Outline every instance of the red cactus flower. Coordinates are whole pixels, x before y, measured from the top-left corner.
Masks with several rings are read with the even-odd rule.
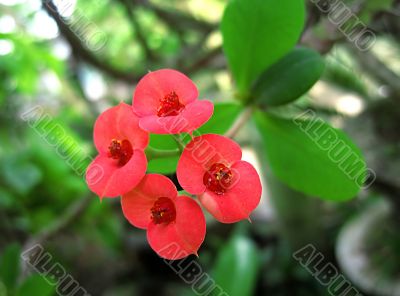
[[[135,112],[140,117],[139,124],[145,130],[153,133],[162,134],[175,134],[185,132],[191,132],[207,122],[212,115],[213,111],[213,106],[212,102],[205,100],[197,100],[198,94],[198,90],[192,81],[185,75],[177,71],[169,69],[163,69],[157,71],[151,72],[144,76],[139,82],[136,88],[133,99],[133,105]]]
[[[86,180],[88,185],[91,190],[101,197],[115,197],[128,192],[138,184],[145,174],[147,167],[147,160],[144,151],[149,141],[149,135],[139,127],[137,115],[136,117],[131,106],[121,102],[118,106],[109,109],[102,113],[96,121],[94,128],[94,142],[98,155],[89,166],[86,173]]]
[[[121,201],[123,213],[129,222],[136,227],[143,229],[147,229],[147,238],[150,245],[155,252],[160,256],[164,258],[174,260],[183,258],[191,254],[196,254],[205,237],[206,227],[205,217],[200,207],[196,201],[186,196],[179,196],[176,188],[170,179],[164,176],[156,174],[148,174],[142,180],[137,187],[128,193],[123,195]],[[179,251],[171,252],[171,249],[175,249],[175,245],[179,247]]]
[[[199,195],[199,199],[203,206],[219,221],[225,223],[233,223],[244,219],[248,219],[251,212],[256,208],[259,203],[262,191],[260,179],[258,174],[252,165],[245,161],[241,161],[242,153],[240,146],[235,142],[225,137],[211,134],[207,134],[193,139],[185,148],[178,163],[177,170],[177,176],[180,184],[188,193]]]

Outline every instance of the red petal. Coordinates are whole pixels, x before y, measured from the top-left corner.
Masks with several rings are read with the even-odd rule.
[[[231,169],[234,172],[233,187],[222,195],[218,195],[208,190],[198,198],[202,204],[217,220],[223,223],[232,223],[249,218],[250,213],[256,208],[259,203],[262,191],[259,175],[252,165],[244,161],[238,161],[232,165]]]
[[[178,196],[175,203],[176,211],[176,221],[166,225],[150,223],[147,232],[147,237],[150,245],[155,252],[160,256],[166,259],[174,260],[183,258],[191,254],[196,254],[201,245],[204,240],[206,231],[206,223],[204,215],[199,205],[192,199],[186,196]]]
[[[195,100],[198,96],[198,91],[194,83],[185,75],[175,70],[167,69],[162,69],[147,74],[140,80],[136,88],[133,98],[133,106],[135,111],[140,117],[148,115],[156,115],[161,99],[172,92],[174,92],[178,95],[180,103],[186,105]]]
[[[139,118],[135,115],[131,106],[121,102],[119,105],[108,109],[101,114],[96,121],[94,128],[94,141],[96,148],[100,154],[106,154],[108,151],[108,147],[113,139],[120,140],[128,139],[134,149],[145,149],[149,141],[149,135],[139,127]]]
[[[86,181],[90,189],[102,198],[103,197],[116,197],[126,193],[133,189],[141,180],[145,174],[147,167],[147,160],[145,154],[142,150],[134,150],[133,156],[128,163],[121,167],[118,167],[116,160],[115,160],[103,155],[98,155],[89,166],[86,173]]]
[[[177,189],[171,180],[163,175],[153,174],[147,174],[138,185],[131,191],[123,195],[121,200],[122,210],[127,220],[134,226],[139,228],[146,229],[151,221],[151,209],[158,198],[163,197],[167,197],[175,201],[177,194]]]
[[[210,119],[212,115],[214,110],[214,106],[212,102],[208,100],[197,100],[186,106],[186,107],[182,112],[182,116],[188,123],[188,127],[182,132],[190,132],[200,127],[204,124]]]
[[[235,142],[226,137],[212,134],[207,134],[193,139],[185,148],[179,160],[177,168],[177,175],[180,185],[188,192],[192,194],[202,194],[205,190],[205,186],[203,182],[203,178],[206,171],[212,164],[218,162],[223,163],[229,166],[233,163],[241,159],[242,154],[240,146]]]
[[[209,120],[212,116],[214,107],[212,102],[207,100],[196,100],[186,106],[184,110],[178,115],[175,116],[159,117],[157,115],[153,115],[142,117],[139,121],[140,127],[149,132],[159,134],[176,134],[184,132],[191,132],[201,126]]]

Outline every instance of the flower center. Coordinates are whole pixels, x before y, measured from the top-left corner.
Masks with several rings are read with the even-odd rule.
[[[165,96],[164,98],[160,100],[160,104],[158,108],[157,113],[158,117],[175,116],[179,114],[185,106],[179,102],[179,98],[177,94],[173,91]]]
[[[219,163],[214,163],[209,169],[203,176],[203,182],[207,189],[219,195],[223,195],[230,186],[232,182],[233,176],[232,171],[228,167],[223,164]]]
[[[108,157],[118,160],[118,166],[124,166],[131,158],[133,154],[133,150],[131,144],[128,140],[124,140],[120,141],[120,140],[113,139],[111,142],[110,146],[108,148]]]
[[[176,215],[176,211],[175,206],[171,199],[167,197],[159,197],[151,209],[151,218],[155,224],[161,224],[163,223],[168,224],[171,222],[175,221]]]

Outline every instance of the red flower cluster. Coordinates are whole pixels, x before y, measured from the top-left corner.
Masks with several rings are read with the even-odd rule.
[[[179,195],[175,186],[167,177],[156,174],[146,174],[147,162],[145,151],[149,141],[149,133],[166,134],[191,133],[209,120],[213,112],[213,103],[205,100],[197,100],[198,94],[197,88],[190,79],[183,74],[174,70],[166,69],[148,73],[138,84],[134,96],[132,106],[122,103],[107,110],[99,116],[94,127],[94,141],[98,155],[87,169],[86,180],[90,189],[102,198],[122,196],[121,202],[124,215],[133,226],[147,230],[147,236],[150,246],[162,257],[168,259],[178,259],[197,253],[204,239],[206,230],[206,221],[200,206],[193,198],[183,195]],[[177,169],[177,175],[180,185],[189,193],[197,196],[200,204],[218,220],[223,223],[232,223],[249,218],[250,213],[256,208],[260,200],[262,190],[259,176],[251,164],[241,160],[242,154],[240,146],[229,138],[212,134],[197,136],[186,146],[180,158]],[[171,247],[179,246],[179,252],[171,253]]]

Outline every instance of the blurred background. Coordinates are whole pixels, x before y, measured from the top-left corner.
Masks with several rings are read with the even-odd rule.
[[[18,254],[35,244],[39,244],[91,295],[196,295],[191,284],[186,282],[149,248],[144,231],[132,228],[122,215],[118,199],[106,199],[101,203],[88,189],[84,180],[84,170],[95,153],[92,141],[93,124],[98,114],[105,109],[122,101],[130,103],[135,84],[147,71],[163,68],[174,68],[187,74],[198,86],[201,98],[208,98],[221,103],[228,102],[225,118],[233,118],[238,112],[231,103],[235,100],[234,88],[221,47],[222,41],[219,25],[227,0],[221,0],[28,0],[0,0],[0,295],[55,295],[55,286],[48,283],[36,272],[28,268]],[[358,0],[346,2],[353,11],[377,35],[377,41],[369,51],[358,51],[311,1],[307,1],[307,22],[300,43],[321,53],[327,63],[321,80],[292,108],[312,109],[333,125],[344,130],[362,150],[369,166],[378,175],[374,183],[351,201],[342,203],[325,202],[292,190],[275,178],[268,169],[259,134],[251,120],[237,135],[236,139],[244,148],[244,158],[254,164],[262,176],[264,190],[261,204],[252,216],[252,224],[246,221],[233,225],[225,225],[208,218],[206,239],[197,258],[190,258],[231,296],[264,295],[357,295],[338,291],[334,294],[294,258],[293,253],[310,243],[363,295],[400,295],[400,132],[400,0]],[[163,172],[174,179],[175,158],[151,161],[149,171]],[[45,114],[47,119],[39,124],[34,119]],[[66,139],[67,146],[58,148],[60,138]],[[153,142],[168,146],[162,139],[154,138]]]

